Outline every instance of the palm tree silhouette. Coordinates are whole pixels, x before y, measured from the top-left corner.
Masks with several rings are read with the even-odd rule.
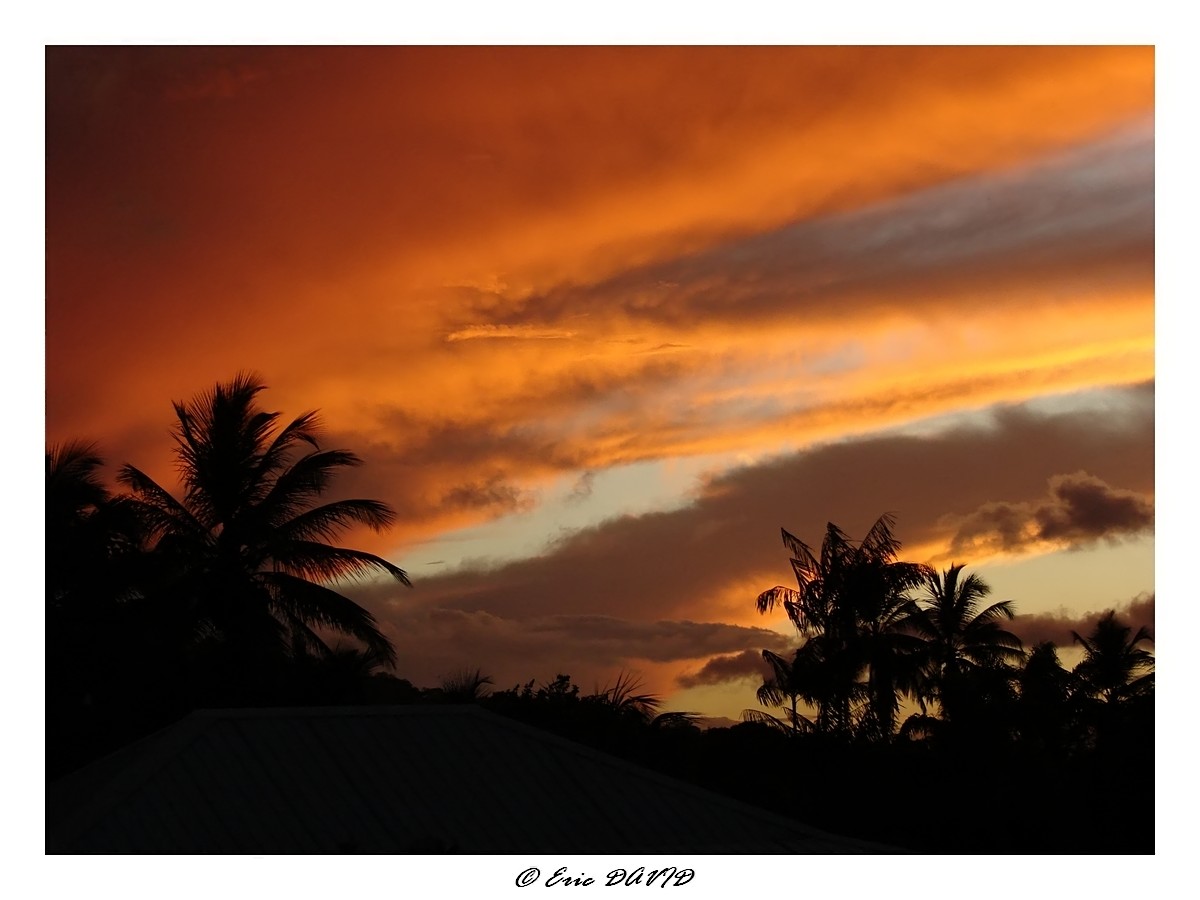
[[[259,409],[255,399],[266,388],[257,375],[241,373],[186,403],[173,403],[178,422],[173,430],[183,497],[179,500],[133,465],[124,465],[118,478],[132,493],[157,558],[165,562],[168,572],[160,586],[174,601],[184,604],[196,637],[213,639],[231,649],[239,667],[268,656],[285,656],[296,642],[321,655],[330,651],[313,628],[325,628],[352,635],[386,665],[395,662],[394,650],[368,611],[328,586],[332,581],[383,573],[408,586],[404,570],[371,553],[334,546],[330,542],[351,526],[364,525],[379,531],[394,522],[394,512],[377,500],[350,499],[315,505],[339,470],[360,464],[359,458],[345,449],[322,450],[318,444],[319,424],[316,412],[306,412],[277,431],[280,414]]]
[[[1084,659],[1072,670],[1077,679],[1085,729],[1094,748],[1105,755],[1114,754],[1118,757],[1136,756],[1148,746],[1152,747],[1155,675],[1153,654],[1137,645],[1153,638],[1145,627],[1134,629],[1116,618],[1115,611],[1110,610],[1100,618],[1088,637],[1072,632],[1075,641],[1084,647]]]
[[[795,589],[778,586],[760,594],[755,605],[762,614],[781,604],[800,633],[807,638],[808,653],[820,661],[822,676],[813,699],[818,707],[817,730],[848,736],[857,728],[866,737],[890,739],[894,728],[899,695],[914,683],[916,642],[905,632],[913,607],[905,592],[920,583],[926,572],[925,566],[896,560],[902,544],[892,535],[893,516],[886,513],[876,521],[862,541],[854,542],[834,523],[828,523],[819,556],[806,544],[782,529],[783,543],[792,555],[791,564],[799,586]]]
[[[816,704],[823,693],[820,686],[822,671],[821,661],[816,654],[816,643],[811,639],[797,649],[791,661],[769,650],[762,650],[763,659],[772,667],[772,676],[764,679],[756,694],[757,701],[764,706],[785,706],[788,714],[787,729],[792,734],[813,730],[815,724],[807,717],[798,712],[798,703]],[[747,710],[742,717],[747,721],[779,721],[756,710]]]
[[[1035,745],[1044,751],[1058,752],[1064,749],[1079,718],[1078,678],[1062,666],[1054,643],[1046,641],[1031,647],[1018,678],[1020,688],[1019,707],[1020,733],[1027,744]]]
[[[127,568],[119,565],[138,550],[141,542],[140,525],[131,506],[110,494],[100,475],[103,462],[94,444],[73,441],[49,448],[46,453],[46,589],[48,613],[53,614],[73,607],[73,615],[85,611],[79,608],[85,605],[93,607],[115,599],[125,591],[121,582],[129,575]]]
[[[644,692],[644,680],[634,673],[622,670],[611,685],[594,691],[590,696],[584,698],[585,702],[598,706],[618,717],[637,722],[648,723],[652,722],[662,704],[662,699],[658,695]]]
[[[935,699],[941,704],[943,717],[950,719],[964,710],[967,701],[972,700],[970,684],[995,681],[984,674],[1001,670],[1009,664],[1021,661],[1024,656],[1020,639],[1002,627],[1001,621],[1013,619],[1012,601],[1005,600],[983,607],[983,602],[992,589],[976,574],[960,578],[964,565],[954,564],[942,573],[927,568],[924,578],[925,594],[908,624],[924,641],[927,660],[926,681],[922,689],[923,699]]]
[[[440,689],[442,697],[450,702],[463,703],[476,703],[488,696],[494,681],[489,675],[485,675],[479,667],[474,670],[463,668],[454,673],[443,678]]]
[[[1086,694],[1112,704],[1146,693],[1153,685],[1154,655],[1136,645],[1152,639],[1150,632],[1143,626],[1134,633],[1132,627],[1116,619],[1114,610],[1109,610],[1097,623],[1090,635],[1086,638],[1073,631],[1073,639],[1084,647],[1085,658],[1074,668],[1074,674],[1079,677]]]

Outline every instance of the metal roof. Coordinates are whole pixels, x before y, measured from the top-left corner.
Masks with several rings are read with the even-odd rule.
[[[47,853],[192,853],[455,852],[467,854],[665,852],[712,853],[874,853],[888,849],[834,836],[472,706],[425,706],[201,711],[125,750],[56,782],[47,790]]]

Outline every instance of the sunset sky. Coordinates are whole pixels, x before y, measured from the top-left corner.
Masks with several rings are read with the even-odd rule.
[[[337,487],[338,495],[382,498],[399,513],[394,530],[345,538],[406,568],[415,586],[359,585],[345,591],[373,611],[398,650],[397,674],[425,687],[464,667],[483,669],[502,688],[567,672],[587,691],[633,670],[673,708],[735,718],[754,703],[762,648],[784,652],[795,639],[786,617],[755,612],[757,593],[792,579],[779,528],[817,545],[829,520],[858,538],[882,512],[894,512],[905,558],[941,566],[964,561],[1023,614],[1017,633],[1066,645],[1099,611],[1117,606],[1132,623],[1154,626],[1155,198],[1154,50],[1148,47],[358,48],[47,47],[46,56],[46,442],[97,440],[111,476],[124,461],[172,482],[171,405],[247,369],[264,377],[264,405],[289,417],[321,408],[329,446],[353,449],[366,461]]]

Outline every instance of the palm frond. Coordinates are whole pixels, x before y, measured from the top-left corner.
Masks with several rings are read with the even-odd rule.
[[[777,605],[793,603],[800,598],[796,590],[783,586],[776,586],[759,594],[756,603],[757,609],[761,614],[773,610]]]
[[[255,373],[241,372],[231,382],[219,384],[190,401],[173,403],[178,423],[175,433],[177,463],[184,489],[185,502],[219,521],[226,521],[236,515],[242,506],[253,499],[255,465],[279,414],[260,411],[254,404],[255,398],[266,387]]]
[[[71,441],[64,444],[52,445],[46,452],[46,491],[48,510],[67,508],[76,510],[100,505],[109,497],[99,472],[104,463],[95,443],[80,441]]]
[[[652,718],[663,701],[658,695],[639,692],[644,685],[642,679],[633,673],[622,670],[612,685],[596,692],[593,697],[605,705],[617,710],[632,712],[647,721]]]
[[[746,709],[741,712],[740,721],[766,725],[785,733],[790,733],[791,727],[787,722],[774,716],[760,710],[752,709]]]
[[[314,501],[327,491],[339,469],[361,466],[361,459],[350,451],[342,450],[312,451],[299,458],[284,471],[280,472],[257,506],[257,516],[269,527],[278,527],[308,509]]]
[[[292,657],[310,655],[319,659],[329,659],[333,653],[332,648],[310,627],[308,622],[288,610],[276,608],[276,614],[284,619],[290,629],[292,644]]]
[[[378,501],[362,499],[351,499],[338,501],[305,511],[279,526],[278,533],[284,539],[329,541],[336,538],[347,529],[355,525],[365,525],[375,531],[381,531],[395,522],[395,513],[388,505]]]
[[[756,692],[756,698],[761,705],[772,707],[779,706],[785,701],[785,696],[781,689],[779,681],[774,680],[765,680]]]
[[[975,622],[989,622],[1002,619],[1012,620],[1015,616],[1015,612],[1013,608],[1013,602],[1009,599],[992,604],[974,616]]]
[[[168,532],[181,532],[195,538],[201,538],[210,531],[210,524],[201,521],[184,505],[147,475],[132,465],[126,464],[119,470],[117,481],[132,491],[131,504],[144,522],[151,537],[157,537]]]
[[[304,578],[325,581],[364,579],[381,572],[389,575],[407,586],[412,584],[403,570],[384,559],[371,553],[333,546],[313,541],[290,540],[269,547],[269,558],[283,570]]]
[[[450,698],[462,701],[476,701],[486,696],[494,682],[490,676],[484,675],[481,669],[477,668],[473,671],[463,668],[454,673],[443,678],[441,684],[441,691]]]
[[[378,629],[376,620],[371,613],[348,598],[331,589],[284,572],[263,572],[256,577],[270,592],[272,608],[289,621],[295,620],[327,627],[352,635],[357,638],[389,665],[395,662],[395,652],[390,642]]]
[[[265,484],[271,483],[273,474],[285,468],[290,451],[297,441],[307,442],[314,450],[319,450],[318,436],[320,429],[320,421],[317,411],[309,411],[296,418],[281,430],[261,454],[256,470],[256,480]]]
[[[889,512],[881,515],[859,545],[869,558],[876,560],[889,561],[895,559],[901,547],[901,543],[895,538],[892,529],[895,523],[894,514]]]

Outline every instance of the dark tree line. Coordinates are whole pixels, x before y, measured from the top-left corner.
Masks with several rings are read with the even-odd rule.
[[[940,572],[928,566],[898,560],[900,544],[892,532],[893,518],[885,514],[856,542],[830,522],[818,553],[785,530],[783,534],[798,588],[778,586],[760,594],[756,606],[762,614],[782,605],[802,643],[789,658],[769,651],[762,652],[773,673],[757,691],[760,704],[785,707],[783,719],[750,709],[745,718],[774,725],[791,733],[807,732],[844,741],[883,743],[905,740],[952,745],[1022,741],[1055,752],[1083,751],[1114,740],[1137,720],[1153,718],[1154,657],[1139,645],[1151,639],[1144,627],[1136,632],[1108,611],[1089,635],[1073,634],[1085,657],[1073,670],[1065,670],[1052,643],[1042,643],[1026,652],[1020,640],[1004,626],[1015,616],[1012,601],[988,603],[989,585],[957,563]],[[919,710],[899,720],[903,702]],[[809,717],[800,712],[802,706],[816,711]]]
[[[798,631],[799,647],[790,657],[763,651],[772,672],[757,692],[760,704],[784,708],[782,717],[748,709],[746,722],[771,731],[779,752],[807,776],[804,788],[790,792],[789,801],[817,812],[812,822],[843,832],[933,852],[1153,852],[1154,716],[1154,657],[1142,645],[1152,638],[1145,628],[1134,629],[1109,610],[1088,634],[1072,633],[1084,657],[1071,670],[1064,667],[1052,642],[1026,649],[1006,625],[1015,616],[1011,601],[988,603],[988,584],[959,564],[942,571],[898,560],[900,547],[887,514],[858,542],[830,523],[819,552],[783,531],[798,588],[775,587],[758,596],[760,613],[781,605]]]

